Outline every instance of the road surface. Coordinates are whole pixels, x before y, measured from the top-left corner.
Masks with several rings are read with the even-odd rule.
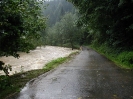
[[[133,72],[130,70],[124,70],[119,68],[113,63],[101,55],[90,49],[88,49],[84,48],[79,55],[78,55],[71,61],[60,66],[54,70],[49,72],[49,73],[41,75],[41,76],[35,79],[34,79],[28,83],[27,84],[17,96],[12,99],[133,99]]]

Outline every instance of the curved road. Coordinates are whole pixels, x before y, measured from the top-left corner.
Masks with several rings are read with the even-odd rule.
[[[50,72],[40,76],[38,78],[34,79],[28,83],[24,89],[15,97],[12,99],[133,99],[133,72],[128,70],[124,70],[117,67],[117,66],[107,59],[93,50],[84,48],[82,52],[78,55],[71,61],[67,63],[63,64],[54,70],[50,71]]]

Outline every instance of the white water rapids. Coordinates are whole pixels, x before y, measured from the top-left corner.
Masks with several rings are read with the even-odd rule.
[[[26,54],[28,53],[18,53],[20,54],[20,58],[18,59],[11,56],[7,57],[3,56],[5,57],[0,57],[0,61],[2,61],[6,64],[10,64],[12,67],[12,71],[10,71],[10,75],[24,71],[27,71],[37,69],[42,69],[45,65],[47,63],[54,59],[56,59],[60,57],[65,57],[69,55],[71,53],[76,51],[78,50],[72,50],[69,48],[60,47],[52,46],[47,46],[43,47],[38,47],[34,50],[31,50],[30,53]],[[4,74],[4,72],[2,71],[0,71],[0,75]]]

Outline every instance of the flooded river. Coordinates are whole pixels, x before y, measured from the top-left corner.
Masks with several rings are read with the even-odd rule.
[[[36,69],[40,69],[44,67],[45,64],[54,59],[56,59],[60,57],[64,57],[69,55],[71,53],[77,50],[72,50],[69,48],[60,47],[50,46],[46,46],[44,47],[37,47],[35,50],[31,50],[30,53],[18,53],[20,54],[20,58],[18,59],[11,56],[7,57],[0,57],[0,61],[2,61],[6,63],[6,64],[10,64],[12,67],[12,72],[11,70],[10,75],[20,72],[32,70]],[[2,71],[0,71],[0,75],[4,74],[4,72]]]

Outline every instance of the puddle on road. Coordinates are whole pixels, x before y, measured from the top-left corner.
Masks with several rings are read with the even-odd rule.
[[[77,50],[72,50],[69,48],[59,47],[51,46],[47,46],[45,47],[38,47],[34,50],[31,50],[30,53],[26,54],[28,53],[19,53],[20,55],[20,57],[21,58],[17,59],[11,56],[7,57],[0,57],[0,61],[2,61],[6,63],[6,64],[10,64],[12,67],[12,72],[11,70],[10,75],[21,72],[26,71],[37,69],[39,69],[43,68],[44,65],[50,61],[54,59],[56,59],[60,57],[64,57],[69,55],[71,53]],[[0,75],[2,75],[5,73],[1,71],[0,70]]]

